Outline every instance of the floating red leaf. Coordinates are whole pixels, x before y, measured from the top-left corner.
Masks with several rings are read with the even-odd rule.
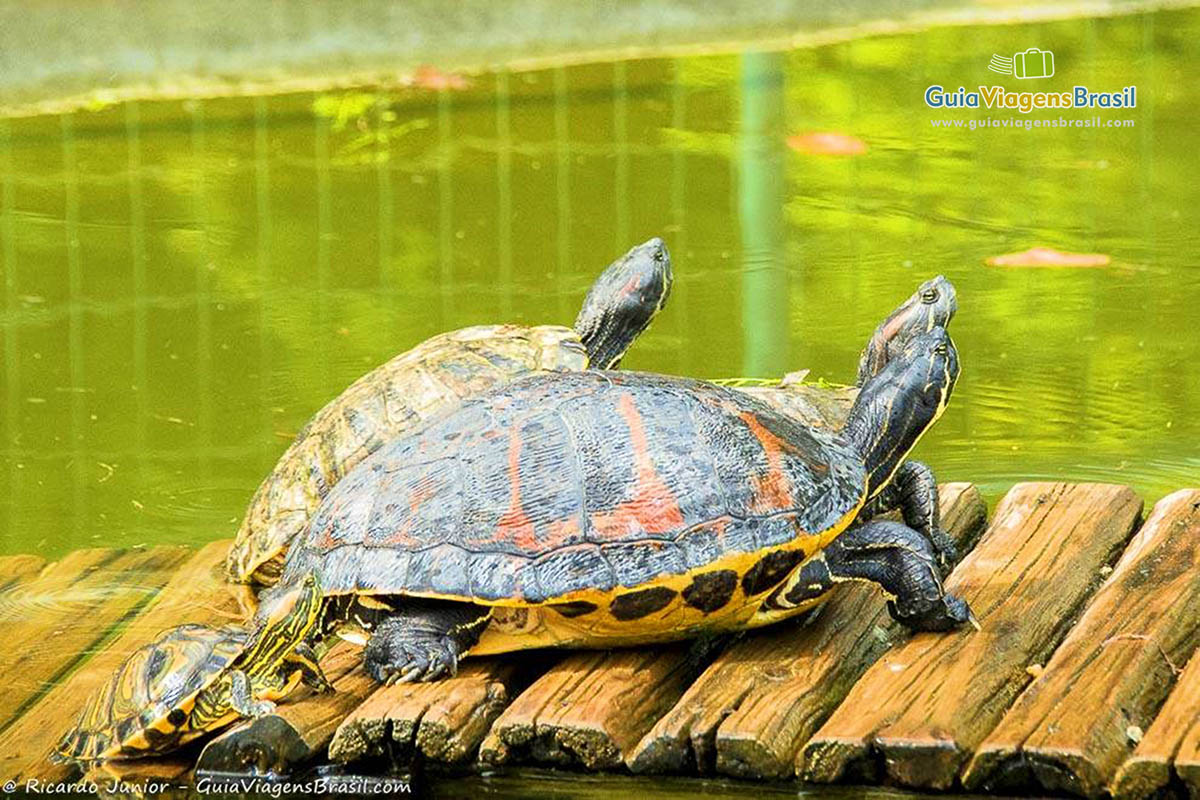
[[[433,90],[460,90],[467,89],[470,85],[469,79],[460,74],[449,72],[444,72],[430,65],[420,65],[412,76],[412,85]]]
[[[786,141],[788,147],[799,152],[812,155],[853,156],[865,154],[868,148],[867,144],[862,140],[850,135],[834,132],[808,132],[788,137]]]
[[[1011,267],[1064,267],[1087,268],[1105,267],[1111,265],[1111,257],[1101,253],[1077,253],[1060,251],[1049,248],[1035,247],[1026,251],[1001,255],[988,258],[985,262],[988,266]]]

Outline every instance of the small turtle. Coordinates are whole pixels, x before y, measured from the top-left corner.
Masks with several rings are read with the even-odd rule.
[[[88,701],[75,726],[56,745],[57,760],[82,762],[139,757],[166,752],[242,717],[258,717],[275,709],[271,701],[284,697],[301,681],[318,690],[331,689],[305,639],[317,625],[322,608],[321,590],[316,575],[302,576],[291,588],[264,599],[252,631],[236,626],[213,627],[189,623],[164,631],[155,641],[136,650],[123,662],[103,689]]]
[[[503,325],[479,326],[436,335],[361,377],[308,422],[255,493],[226,560],[226,570],[232,581],[273,585],[290,542],[305,529],[311,514],[333,486],[352,468],[382,444],[418,427],[422,422],[529,371],[615,368],[634,339],[645,330],[667,301],[673,279],[668,251],[662,239],[654,238],[633,248],[601,273],[587,294],[573,327]]]
[[[365,652],[365,667],[377,680],[431,680],[453,672],[460,657],[543,646],[606,647],[682,638],[764,625],[811,608],[838,580],[876,581],[889,597],[891,614],[913,629],[946,630],[971,618],[965,601],[944,593],[933,547],[924,535],[897,521],[855,523],[866,504],[883,495],[909,450],[944,410],[959,375],[958,354],[944,328],[937,327],[915,339],[863,386],[844,426],[834,434],[804,426],[746,395],[701,381],[648,374],[594,371],[525,376],[378,450],[343,479],[317,510],[306,534],[293,545],[284,568],[283,585],[317,572],[338,620],[370,606],[377,615]]]

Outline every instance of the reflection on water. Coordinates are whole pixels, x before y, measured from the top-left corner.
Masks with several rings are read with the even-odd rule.
[[[859,350],[877,321],[922,279],[943,272],[959,287],[960,311],[954,330],[965,368],[951,408],[919,449],[944,478],[977,481],[992,498],[1015,480],[1046,477],[1129,482],[1152,499],[1200,475],[1200,341],[1194,326],[1200,298],[1193,171],[1198,88],[1183,79],[1200,26],[1200,12],[1180,11],[1112,19],[928,32],[787,53],[648,60],[476,77],[468,88],[131,104],[60,116],[0,122],[0,263],[4,271],[0,551],[58,553],[95,543],[200,542],[231,535],[253,489],[310,414],[368,368],[440,330],[498,320],[569,323],[593,274],[633,243],[662,233],[675,256],[677,285],[670,307],[628,357],[627,367],[703,376],[764,375],[803,367],[832,380],[850,380]],[[1134,130],[933,130],[920,95],[928,83],[986,82],[990,54],[1015,52],[1034,42],[1053,47],[1061,85],[1141,86]],[[999,269],[982,266],[983,258],[1036,245],[1113,255],[1112,269]],[[866,154],[840,158],[801,154],[785,148],[786,136],[805,131],[841,131],[869,143]]]

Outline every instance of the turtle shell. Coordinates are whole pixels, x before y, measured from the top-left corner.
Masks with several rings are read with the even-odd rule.
[[[128,656],[109,681],[84,707],[76,724],[58,743],[55,751],[65,759],[84,761],[135,757],[172,748],[204,732],[187,727],[191,710],[198,694],[213,683],[245,649],[248,635],[243,629],[231,626],[218,628],[197,624],[186,624],[165,631],[153,642],[140,648]]]
[[[329,491],[346,473],[385,442],[406,433],[432,417],[531,370],[578,370],[586,368],[589,359],[576,331],[558,326],[490,325],[473,327],[437,335],[364,375],[323,408],[305,426],[254,495],[227,558],[227,571],[234,580],[274,584],[286,547],[306,528],[311,515]]]
[[[526,376],[379,450],[342,480],[314,515],[310,528],[289,554],[284,580],[318,569],[325,594],[400,594],[466,600],[491,605],[520,605],[588,599],[624,588],[674,584],[693,574],[732,571],[748,596],[767,590],[848,525],[864,501],[865,473],[859,456],[834,437],[790,420],[748,395],[694,380],[636,373],[587,372]]]

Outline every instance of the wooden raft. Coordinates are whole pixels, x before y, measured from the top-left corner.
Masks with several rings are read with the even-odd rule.
[[[1012,487],[987,525],[979,493],[966,483],[942,486],[942,519],[964,555],[946,585],[969,600],[983,628],[912,636],[890,620],[876,591],[868,585],[844,586],[804,624],[783,623],[730,640],[606,652],[530,653],[466,661],[457,677],[435,684],[378,687],[363,673],[358,649],[339,643],[322,659],[337,693],[295,696],[268,716],[236,725],[182,756],[104,767],[107,774],[181,778],[194,768],[217,773],[298,773],[330,760],[352,770],[417,760],[458,765],[533,763],[624,771],[897,784],[923,788],[1007,792],[1049,791],[1132,800],[1169,792],[1200,792],[1200,490],[1182,490],[1160,501],[1141,525],[1142,501],[1127,486],[1028,483]],[[51,641],[54,657],[39,657],[0,700],[0,779],[62,779],[73,773],[45,758],[85,697],[102,683],[125,655],[163,629],[185,621],[222,622],[247,616],[253,599],[223,582],[218,569],[228,542],[217,542],[188,557],[177,549],[80,551],[48,566],[34,556],[0,559],[0,635],[23,642]],[[71,627],[58,604],[32,601],[63,585],[109,589],[77,592],[70,615],[86,614],[98,624]]]

